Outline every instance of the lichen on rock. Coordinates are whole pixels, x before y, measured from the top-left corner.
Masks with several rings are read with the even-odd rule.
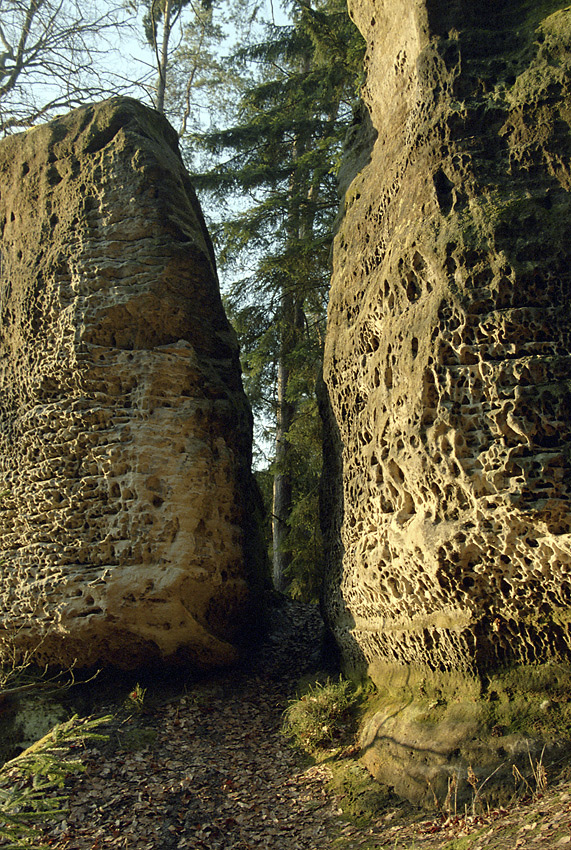
[[[116,98],[75,112],[0,143],[0,228],[2,233],[0,283],[0,476],[7,493],[0,506],[0,615],[4,634],[24,647],[37,647],[37,660],[57,664],[114,664],[128,668],[150,660],[184,658],[203,665],[226,663],[235,657],[235,638],[245,623],[262,570],[255,529],[256,494],[251,475],[251,415],[241,384],[237,341],[222,308],[212,247],[191,182],[179,156],[177,136],[163,117],[128,98]]]
[[[570,298],[571,11],[564,2],[445,3],[440,0],[354,0],[349,6],[368,43],[365,99],[376,135],[367,164],[361,148],[345,195],[343,219],[336,237],[324,370],[329,399],[324,518],[330,568],[324,606],[348,668],[367,672],[380,684],[393,677],[448,671],[451,689],[459,671],[480,691],[482,677],[501,667],[569,660],[571,648],[571,473]],[[351,172],[350,151],[344,175]]]

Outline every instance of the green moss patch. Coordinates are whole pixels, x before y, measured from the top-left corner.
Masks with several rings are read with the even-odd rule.
[[[356,762],[351,760],[344,760],[331,763],[332,776],[330,787],[337,799],[339,805],[347,819],[359,823],[367,823],[377,818],[386,810],[394,807],[398,800],[388,787],[382,785],[373,779],[368,771]]]
[[[546,664],[535,666],[530,665],[505,670],[491,677],[487,686],[484,698],[487,706],[486,719],[488,727],[504,734],[522,733],[539,737],[556,735],[571,738],[571,667],[561,664]]]
[[[120,748],[125,751],[130,752],[137,752],[152,746],[155,742],[158,734],[155,730],[147,727],[133,728],[123,731],[120,737]]]

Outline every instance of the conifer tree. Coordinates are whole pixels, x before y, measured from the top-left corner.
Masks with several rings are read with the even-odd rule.
[[[241,339],[248,394],[257,413],[273,421],[272,543],[275,587],[281,590],[288,584],[301,596],[314,596],[321,559],[317,515],[317,482],[319,471],[319,431],[314,386],[320,367],[329,273],[329,253],[338,201],[335,168],[357,94],[357,81],[362,63],[362,40],[349,18],[343,0],[322,0],[315,6],[295,0],[291,26],[268,26],[266,41],[241,49],[233,58],[234,67],[258,69],[243,89],[231,126],[202,135],[200,145],[219,160],[209,172],[195,176],[195,182],[226,212],[216,231],[220,259],[232,283],[225,300]],[[228,205],[228,197],[238,200]]]
[[[157,76],[153,86],[147,86],[154,108],[166,116],[181,137],[204,127],[204,118],[212,104],[211,98],[214,92],[218,97],[229,78],[219,58],[221,45],[226,37],[222,27],[224,17],[220,10],[222,4],[215,4],[214,0],[140,0],[145,11],[142,21],[146,41],[153,51],[152,68],[156,69]]]
[[[40,847],[40,825],[44,822],[64,817],[63,804],[67,798],[61,793],[66,780],[70,775],[86,770],[82,762],[71,754],[72,747],[85,743],[105,740],[107,736],[99,732],[98,728],[112,720],[111,716],[96,718],[80,718],[74,715],[70,720],[57,725],[43,737],[18,756],[0,766],[0,844],[8,850],[23,850],[34,847]]]
[[[221,54],[226,34],[223,27],[227,21],[220,6],[191,3],[187,18],[182,27],[182,39],[172,54],[169,70],[169,81],[165,96],[165,113],[182,138],[196,131],[209,121],[214,105],[218,114],[224,109],[224,104],[232,99],[231,93],[238,79],[224,64]]]

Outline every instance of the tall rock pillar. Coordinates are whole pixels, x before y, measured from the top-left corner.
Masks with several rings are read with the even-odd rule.
[[[228,663],[236,656],[235,641],[249,615],[264,570],[255,527],[256,493],[251,474],[251,414],[242,388],[237,339],[223,312],[212,247],[196,197],[179,154],[177,136],[163,117],[128,98],[117,98],[70,114],[0,143],[0,479],[6,493],[0,502],[0,639],[32,652],[40,663],[133,666],[148,662],[183,659],[205,666]]]
[[[423,692],[441,720],[453,700],[480,702],[493,674],[569,661],[571,653],[571,219],[571,9],[560,0],[493,0],[353,0],[349,7],[368,44],[365,102],[369,113],[353,131],[355,146],[346,161],[344,215],[336,238],[324,372],[329,395],[326,532],[330,568],[324,606],[348,667],[366,671],[393,700],[393,710],[380,714],[366,741],[371,761],[390,736],[421,751],[430,749],[417,724],[405,733],[390,724],[398,706],[421,706]],[[431,794],[419,765],[404,792],[417,799]],[[442,741],[434,729],[433,744],[445,763],[457,743],[449,727]],[[463,732],[478,728],[483,716],[468,713]]]

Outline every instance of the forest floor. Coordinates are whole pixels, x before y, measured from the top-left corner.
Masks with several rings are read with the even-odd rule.
[[[68,804],[64,818],[45,825],[44,842],[56,850],[262,850],[348,850],[386,848],[393,850],[533,850],[571,847],[571,783],[549,787],[541,796],[515,802],[507,808],[472,817],[447,818],[438,813],[419,812],[396,798],[386,798],[384,806],[367,819],[349,819],[339,784],[331,783],[341,765],[357,771],[356,748],[350,746],[313,765],[282,735],[284,712],[302,677],[312,677],[323,667],[320,652],[322,624],[316,609],[287,602],[273,609],[271,629],[240,667],[199,678],[159,673],[144,682],[147,692],[135,691],[135,700],[127,698],[134,684],[123,684],[129,710],[116,711],[117,686],[99,685],[97,711],[113,710],[115,716],[108,728],[108,742],[74,752],[86,768],[67,788]],[[113,691],[115,704],[105,704],[106,697]]]

